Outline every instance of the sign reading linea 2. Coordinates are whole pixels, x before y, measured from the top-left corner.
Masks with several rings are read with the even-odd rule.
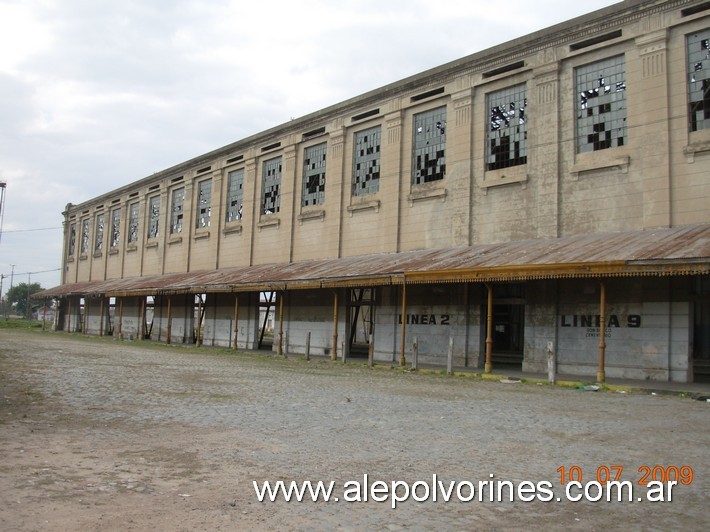
[[[560,315],[560,327],[592,327],[599,328],[601,325],[601,318],[599,314],[594,315],[587,314]],[[631,314],[627,315],[625,320],[620,318],[615,314],[610,314],[607,318],[605,328],[616,327],[620,327],[624,326],[632,328],[637,328],[641,326],[641,315],[635,314]]]
[[[406,314],[406,325],[450,325],[450,314]],[[402,324],[402,315],[398,314],[398,324]]]

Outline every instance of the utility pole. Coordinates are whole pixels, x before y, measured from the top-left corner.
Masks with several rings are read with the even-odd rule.
[[[26,308],[27,318],[28,320],[31,319],[31,314],[30,293],[30,285],[31,273],[28,273],[27,292],[27,299],[26,303],[27,309]]]
[[[2,230],[4,215],[5,192],[7,183],[3,180],[0,180],[0,243],[2,238]]]

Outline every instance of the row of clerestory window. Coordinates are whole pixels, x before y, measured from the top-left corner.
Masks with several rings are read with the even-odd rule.
[[[626,70],[624,55],[619,55],[576,68],[574,78],[576,99],[575,136],[577,154],[624,146],[627,142]],[[485,169],[489,171],[526,164],[528,155],[528,104],[525,83],[488,93],[486,97],[487,120],[485,155]],[[411,184],[415,186],[443,179],[446,173],[446,106],[414,115],[413,123]],[[710,28],[686,36],[687,55],[688,113],[689,132],[710,128]],[[375,126],[354,133],[351,190],[352,197],[378,193],[381,174],[381,126]],[[324,204],[325,198],[327,143],[305,148],[301,198],[301,206],[308,207]],[[280,207],[282,162],[280,156],[263,162],[260,212],[265,215],[279,213]],[[241,220],[243,215],[244,168],[228,172],[225,219],[227,223]],[[212,195],[210,179],[198,183],[196,228],[210,227]],[[172,190],[169,230],[171,234],[183,232],[184,186]],[[148,199],[147,235],[149,239],[159,236],[160,198],[155,195]],[[127,243],[131,245],[137,243],[139,231],[139,206],[137,202],[128,205]],[[115,209],[110,213],[109,246],[114,249],[120,244],[121,209]],[[93,247],[94,253],[101,252],[105,244],[105,217],[99,213],[96,217]],[[89,219],[83,219],[78,249],[82,255],[89,253]],[[76,251],[77,235],[76,224],[70,224],[68,252],[72,257]]]

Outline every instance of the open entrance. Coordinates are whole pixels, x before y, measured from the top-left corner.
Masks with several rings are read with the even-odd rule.
[[[347,301],[347,329],[346,333],[348,338],[346,355],[349,357],[367,358],[374,328],[375,288],[355,288],[348,291],[349,293]]]
[[[151,337],[154,323],[156,303],[156,299],[155,296],[150,295],[145,297],[144,305],[143,320],[142,326],[144,331],[143,336],[144,339],[150,339]]]
[[[524,312],[525,308],[524,289],[523,284],[502,284],[493,286],[493,342],[492,361],[493,367],[505,367],[513,369],[522,369],[522,365],[524,353]],[[483,305],[481,323],[485,324],[487,320],[487,306]],[[482,345],[485,345],[486,327],[482,325]]]
[[[694,382],[710,382],[710,279],[704,278],[697,278],[695,290],[695,298],[693,310],[693,370]]]
[[[260,328],[259,332],[258,349],[268,350],[272,350],[274,338],[274,326],[275,308],[277,295],[276,292],[259,292],[258,311]]]
[[[193,315],[193,322],[194,324],[193,329],[192,342],[198,345],[202,345],[204,338],[204,322],[207,303],[207,294],[197,294],[194,296]]]

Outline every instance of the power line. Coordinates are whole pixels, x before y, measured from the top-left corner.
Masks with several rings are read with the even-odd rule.
[[[62,229],[62,227],[51,227],[47,228],[26,229],[16,230],[7,230],[3,232],[5,233],[18,233],[25,232],[42,231],[53,230]]]
[[[57,268],[55,269],[47,270],[31,272],[14,273],[13,275],[16,276],[29,275],[33,275],[52,272],[61,271],[61,268]],[[3,274],[5,278],[9,276]]]

